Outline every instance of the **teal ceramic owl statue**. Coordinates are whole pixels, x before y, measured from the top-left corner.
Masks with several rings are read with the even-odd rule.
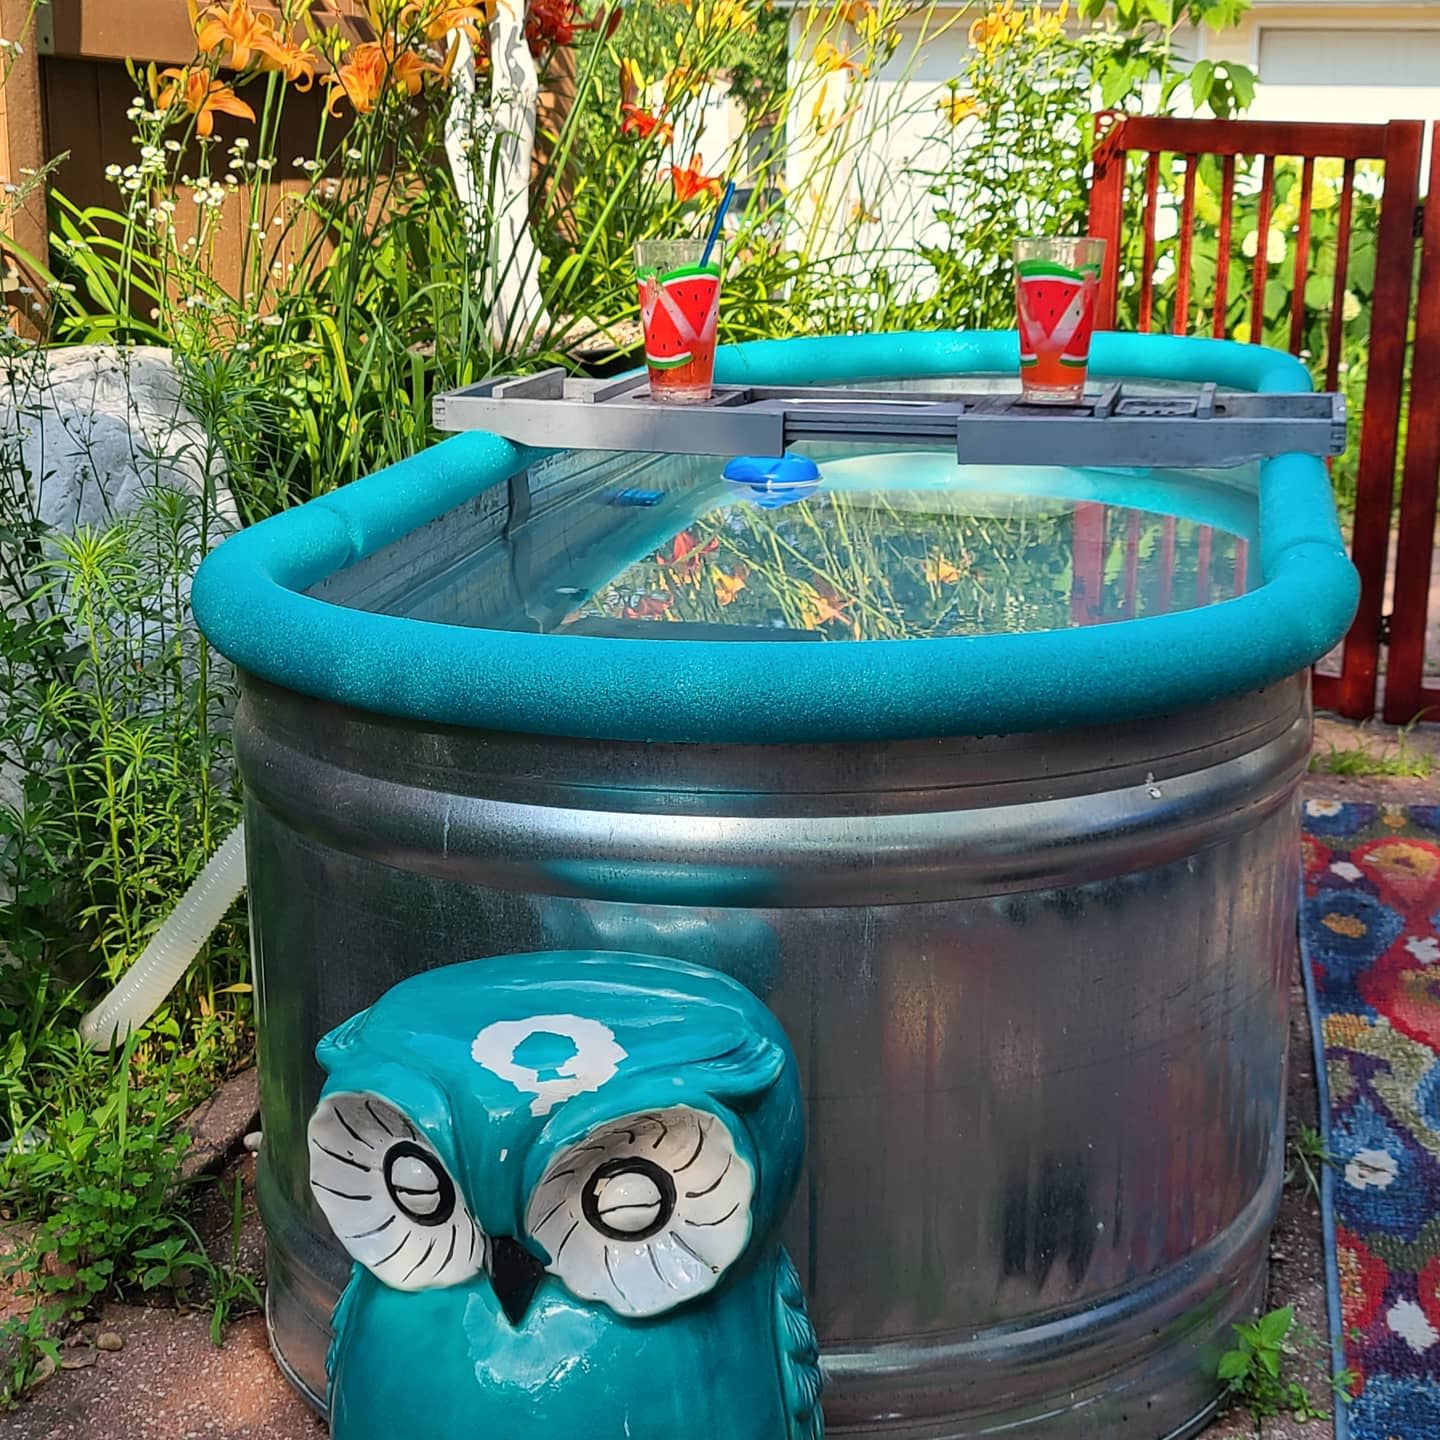
[[[662,958],[590,952],[546,952],[451,965],[404,981],[325,1038],[316,1052],[329,1077],[309,1127],[311,1189],[355,1267],[334,1312],[328,1371],[333,1440],[396,1440],[417,1433],[488,1440],[555,1440],[818,1440],[822,1433],[817,1347],[797,1275],[777,1236],[802,1164],[803,1124],[796,1064],[781,1027],[750,991],[720,973]]]

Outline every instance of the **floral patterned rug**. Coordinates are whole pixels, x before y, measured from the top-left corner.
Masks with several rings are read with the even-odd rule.
[[[1440,1058],[1440,806],[1388,806],[1309,800],[1303,810],[1304,879],[1300,931],[1313,1019],[1323,1039],[1322,1130],[1333,1163],[1324,1168],[1327,1258],[1331,1269],[1332,1311],[1338,1282],[1337,1360],[1354,1375],[1350,1404],[1337,1407],[1337,1436],[1354,1440],[1440,1440]]]

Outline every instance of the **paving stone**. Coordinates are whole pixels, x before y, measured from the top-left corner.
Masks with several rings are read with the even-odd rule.
[[[191,1138],[191,1143],[182,1160],[181,1173],[186,1180],[217,1171],[244,1141],[244,1137],[254,1129],[259,1113],[258,1073],[253,1067],[223,1083],[217,1091],[193,1111],[184,1122],[184,1128]]]

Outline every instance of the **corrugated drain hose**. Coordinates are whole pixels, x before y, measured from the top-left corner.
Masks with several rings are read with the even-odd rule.
[[[229,833],[115,988],[81,1020],[81,1036],[93,1049],[108,1049],[123,1041],[151,1017],[185,973],[194,958],[246,885],[243,822]]]

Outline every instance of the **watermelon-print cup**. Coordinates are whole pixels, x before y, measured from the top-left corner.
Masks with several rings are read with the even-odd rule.
[[[647,240],[636,245],[637,278],[651,399],[664,403],[701,403],[711,398],[723,257],[722,241],[716,241],[707,264],[701,265],[706,243],[701,239]]]
[[[1082,401],[1105,241],[1091,238],[1049,238],[1016,240],[1017,300],[1023,398],[1029,403],[1076,404]]]

